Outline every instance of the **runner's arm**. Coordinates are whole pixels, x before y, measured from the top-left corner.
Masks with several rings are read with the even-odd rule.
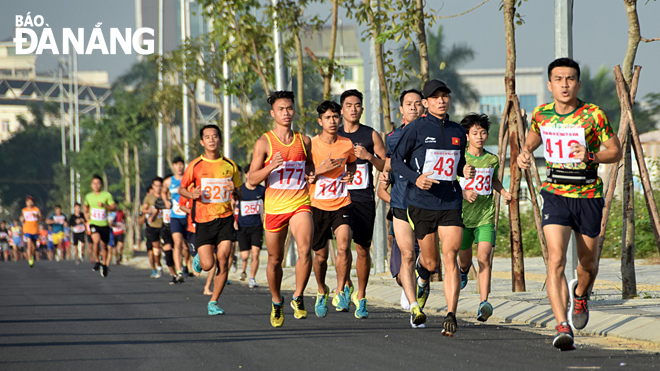
[[[168,195],[169,191],[169,188],[171,184],[171,176],[166,179],[163,182],[161,189],[161,197],[163,200],[167,209],[172,207],[172,205],[170,201],[170,196]]]
[[[383,141],[381,137],[377,131],[372,131],[372,140],[374,144],[374,152],[376,156],[372,155],[370,161],[378,170],[382,172],[385,164],[386,150]]]
[[[264,167],[263,165],[268,155],[268,141],[265,136],[260,137],[255,144],[253,155],[253,159],[250,166],[249,179],[250,184],[256,185],[261,183],[266,180],[272,171],[276,168],[272,162],[269,166]]]
[[[615,135],[609,139],[602,143],[605,148],[606,149],[594,154],[595,158],[593,163],[616,163],[620,161],[623,155],[621,146],[617,136]]]
[[[391,196],[389,192],[387,190],[389,187],[389,182],[387,182],[379,181],[379,185],[377,191],[377,196],[384,201],[389,204],[391,200]],[[385,176],[386,173],[389,178],[389,175],[387,171],[383,171],[385,172],[381,173],[381,177]]]
[[[421,175],[410,167],[412,165],[405,162],[405,159],[409,157],[413,150],[415,145],[417,132],[413,126],[413,122],[406,127],[407,130],[403,130],[401,137],[392,153],[391,164],[392,170],[396,173],[402,176],[412,184],[416,184],[417,178]]]
[[[519,168],[524,169],[529,169],[531,160],[531,156],[534,150],[539,147],[542,143],[542,139],[540,134],[534,130],[529,130],[525,143],[525,144],[522,148],[520,153],[517,159],[517,164]]]
[[[311,140],[308,136],[304,135],[302,135],[303,143],[307,155],[305,167],[305,173],[308,177],[316,172],[312,154],[312,147]]]

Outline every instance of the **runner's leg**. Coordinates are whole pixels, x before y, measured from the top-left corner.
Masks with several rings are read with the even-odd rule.
[[[260,246],[252,246],[252,254],[251,269],[250,278],[255,279],[259,266],[259,256],[261,248]]]
[[[311,241],[313,233],[313,227],[312,214],[309,212],[299,212],[292,217],[290,221],[290,227],[298,249],[298,258],[295,269],[296,279],[296,289],[293,296],[296,297],[302,296],[309,280],[312,268],[311,249]],[[281,273],[280,274],[280,282],[281,280]],[[281,264],[280,271],[281,272]]]
[[[477,256],[479,268],[478,277],[479,283],[479,287],[481,302],[488,300],[489,290],[491,278],[491,257],[493,253],[493,245],[489,242],[483,241],[478,243],[477,248]]]
[[[323,294],[329,294],[325,290],[325,282],[328,264],[327,263],[329,252],[329,250],[326,244],[322,249],[315,251],[314,256],[313,266],[314,272],[316,278],[318,289],[318,293]]]
[[[442,226],[438,228],[438,233],[443,249],[443,260],[445,271],[443,283],[443,287],[447,303],[447,312],[456,313],[460,289],[460,275],[457,260],[457,256],[462,242],[463,234],[463,228],[455,226]]]
[[[358,280],[358,291],[357,296],[358,300],[365,298],[366,294],[366,288],[368,284],[370,273],[371,265],[371,261],[370,246],[365,247],[356,243],[357,260],[356,258],[356,268]],[[347,271],[347,276],[350,276],[350,265]],[[349,248],[348,252],[350,253],[350,243],[348,247]]]
[[[233,242],[229,240],[226,240],[217,245],[217,253],[216,253],[218,264],[218,271],[215,276],[213,292],[210,301],[217,301],[221,294],[224,289],[225,285],[227,281],[228,273],[228,267],[229,257],[231,254]]]
[[[566,251],[570,239],[571,227],[553,224],[544,226],[543,229],[548,249],[547,286],[548,297],[557,323],[559,323],[567,321],[567,305],[569,298],[567,284],[564,272],[566,261]]]
[[[335,261],[335,265],[337,278],[337,292],[341,291],[347,283],[347,277],[350,273],[350,269],[348,255],[351,254],[350,247],[352,237],[350,225],[343,224],[338,227],[334,231],[337,243],[337,256]],[[359,274],[360,272],[358,268],[358,276],[359,284],[362,285],[362,281]],[[358,264],[360,261],[358,258]]]
[[[596,279],[598,273],[599,267],[598,238],[591,238],[585,235],[576,232],[577,251],[579,263],[577,269],[578,284],[575,290],[575,294],[579,297],[584,296],[589,293]]]
[[[400,271],[397,277],[400,281],[409,303],[413,303],[417,301],[416,296],[416,289],[414,267],[415,261],[414,238],[413,230],[408,222],[397,218],[393,218],[393,224],[394,232],[401,254],[401,266]]]
[[[173,252],[174,266],[176,273],[182,272],[182,258],[183,236],[181,233],[175,232],[177,233],[172,233],[172,237],[174,246],[173,247]]]
[[[268,254],[267,273],[268,282],[271,293],[273,303],[280,303],[282,299],[280,290],[282,278],[282,263],[284,256],[284,245],[288,231],[288,227],[276,232],[265,231],[265,235]],[[296,276],[298,272],[296,268]]]

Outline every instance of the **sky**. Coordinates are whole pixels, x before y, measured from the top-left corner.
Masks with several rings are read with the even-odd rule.
[[[102,22],[102,29],[135,27],[135,0],[0,0],[0,41],[13,36],[16,15],[42,15],[58,39],[62,28],[72,28],[85,27],[87,36],[96,23]],[[623,0],[575,0],[573,33],[574,43],[574,58],[584,66],[589,66],[593,72],[603,65],[611,70],[616,64],[622,63],[628,40],[628,24]],[[499,9],[500,0],[491,0],[468,14],[457,17],[438,20],[435,27],[443,25],[447,45],[464,42],[476,51],[475,59],[457,68],[505,68],[505,50],[503,16]],[[519,10],[526,24],[517,27],[517,67],[546,67],[554,58],[554,39],[553,0],[530,0],[523,3]],[[643,66],[638,93],[639,98],[650,92],[660,92],[660,41],[652,43],[640,43],[635,64]],[[79,70],[107,70],[111,81],[129,69],[137,59],[137,55],[79,55]],[[642,36],[648,38],[660,37],[660,23],[655,19],[660,13],[660,1],[650,1],[640,0],[638,6]],[[427,0],[427,8],[436,11],[438,16],[449,16],[464,12],[479,4],[484,0]],[[43,71],[55,68],[58,57],[46,52],[38,60],[38,69]],[[365,60],[368,81],[370,73],[369,46],[367,41],[360,46]],[[319,7],[319,12],[324,13],[330,9],[324,5]],[[343,17],[345,24],[352,24],[351,20]]]

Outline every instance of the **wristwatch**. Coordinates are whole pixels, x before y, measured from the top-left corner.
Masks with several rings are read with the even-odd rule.
[[[595,159],[595,153],[593,152],[587,152],[587,162],[585,163],[589,164],[593,163],[593,162]]]

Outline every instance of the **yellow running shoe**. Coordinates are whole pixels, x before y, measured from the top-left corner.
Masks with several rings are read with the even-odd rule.
[[[297,319],[305,319],[307,316],[307,312],[304,305],[304,300],[302,295],[300,295],[300,296],[296,298],[292,298],[292,300],[290,304],[291,306],[294,310],[294,318]]]
[[[33,267],[34,263],[34,261],[35,261],[33,257],[30,257],[28,261],[29,263],[29,267]]]
[[[282,302],[278,304],[272,303],[272,308],[270,317],[271,325],[274,327],[282,327],[283,323],[284,323],[283,306],[283,302],[284,300],[282,296]]]
[[[410,311],[411,315],[410,322],[412,327],[415,328],[423,328],[425,327],[424,323],[426,322],[426,316],[420,307],[420,306],[417,305],[412,307]]]
[[[336,307],[339,303],[339,292],[340,291],[336,290],[332,301],[332,305]]]

